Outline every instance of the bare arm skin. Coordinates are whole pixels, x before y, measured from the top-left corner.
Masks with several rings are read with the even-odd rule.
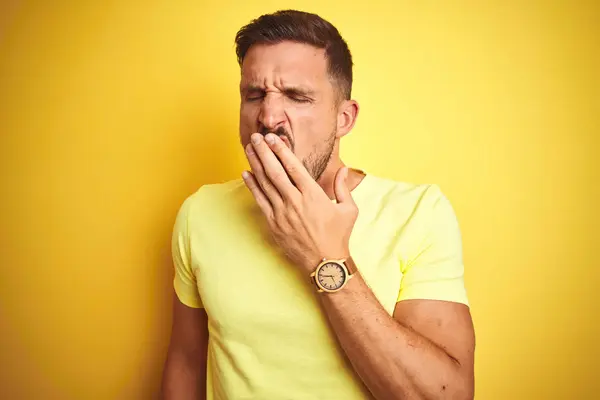
[[[206,374],[208,339],[208,325],[206,312],[202,309],[191,308],[185,305],[175,296],[174,301],[172,330],[168,353],[163,372],[162,387],[162,400],[191,400],[206,399]]]
[[[428,300],[409,300],[397,302],[393,317],[385,311],[358,272],[338,293],[318,293],[324,310],[340,343],[357,373],[376,399],[474,399],[474,353],[475,341],[473,325],[469,309],[466,305],[451,302]]]

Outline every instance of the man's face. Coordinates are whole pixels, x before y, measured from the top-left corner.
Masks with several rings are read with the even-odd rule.
[[[250,141],[250,136],[256,132],[264,134],[271,132],[278,134],[303,163],[313,178],[317,181],[327,165],[333,151],[337,129],[337,100],[335,91],[327,71],[327,63],[324,50],[308,45],[290,42],[284,42],[274,45],[253,45],[247,53],[242,64],[240,90],[241,96],[240,119],[240,139],[244,148]]]

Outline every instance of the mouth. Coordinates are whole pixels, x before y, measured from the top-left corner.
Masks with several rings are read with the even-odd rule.
[[[281,126],[273,129],[267,129],[264,125],[259,125],[257,132],[262,134],[264,136],[269,133],[271,133],[279,137],[290,150],[294,153],[294,147],[291,138],[288,133],[285,127]]]

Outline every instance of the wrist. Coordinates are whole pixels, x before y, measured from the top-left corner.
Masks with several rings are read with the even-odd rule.
[[[322,293],[324,292],[335,293],[343,289],[346,285],[354,276],[358,271],[351,257],[350,256],[342,258],[323,258],[310,275],[311,280],[318,292]]]
[[[310,259],[303,265],[303,269],[309,273],[309,274],[315,271],[319,264],[324,260],[344,260],[348,261],[351,257],[349,250],[339,250],[337,251],[327,251],[316,255]]]
[[[352,256],[349,255],[349,256],[345,258],[345,264],[351,276],[357,273],[358,271],[358,269],[352,257]]]

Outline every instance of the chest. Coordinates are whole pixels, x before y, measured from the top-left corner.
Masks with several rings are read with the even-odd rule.
[[[317,294],[309,277],[287,259],[271,239],[266,223],[260,214],[246,212],[240,215],[231,214],[227,221],[209,230],[191,233],[192,264],[196,273],[198,289],[212,326],[223,334],[244,335],[244,331],[263,331],[281,334],[312,333],[317,325],[325,329],[327,324],[316,296],[328,294]],[[365,224],[357,223],[350,240],[351,253],[363,277],[385,309],[392,314],[400,287],[401,275],[395,247],[396,236],[377,228],[377,224]]]

